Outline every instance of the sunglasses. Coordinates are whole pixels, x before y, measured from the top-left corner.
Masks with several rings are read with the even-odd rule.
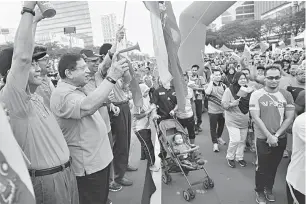
[[[267,76],[269,77],[265,77],[269,80],[274,80],[272,79],[279,80],[282,78],[279,76],[274,76],[276,77],[271,76]]]

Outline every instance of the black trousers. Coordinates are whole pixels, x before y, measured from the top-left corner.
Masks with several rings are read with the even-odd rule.
[[[187,128],[188,132],[189,139],[195,139],[195,125],[194,116],[192,116],[192,117],[184,119],[182,119],[178,118],[178,120],[183,127],[186,128]]]
[[[141,147],[144,152],[145,157],[150,163],[150,165],[153,165],[155,163],[155,159],[154,146],[151,139],[151,130],[149,129],[141,129],[143,130],[135,131],[135,133],[141,144]]]
[[[299,203],[300,204],[305,204],[305,195],[295,189],[291,186],[291,187],[293,191],[293,193],[295,197]],[[288,204],[293,204],[294,202],[293,198],[292,196],[288,185],[291,185],[287,183],[286,184],[287,196]]]
[[[259,192],[263,192],[265,188],[272,190],[273,188],[274,183],[277,170],[279,164],[283,156],[283,153],[286,147],[287,141],[287,137],[278,140],[278,146],[276,147],[270,147],[268,143],[266,143],[267,139],[261,139],[257,138],[256,141],[257,157],[257,161],[258,163],[256,168],[255,179],[255,184],[256,186],[255,191]],[[256,131],[255,134],[256,136]]]
[[[220,138],[223,132],[225,121],[225,120],[222,113],[216,114],[208,113],[209,117],[210,125],[210,131],[212,142],[213,143],[215,144],[218,143],[217,138]]]
[[[195,101],[194,99],[196,112],[197,121],[196,128],[199,128],[202,123],[202,110],[203,108],[202,99],[196,99]]]
[[[107,167],[102,170],[92,174],[79,177],[76,177],[78,186],[79,198],[80,204],[106,204],[108,199],[109,189],[110,164]]]
[[[125,104],[117,105],[120,109],[120,114],[116,117],[111,111],[110,113],[111,127],[114,145],[113,147],[114,161],[113,159],[114,171],[116,175],[116,176],[115,180],[119,180],[123,178],[127,169],[127,167],[129,159],[129,153],[131,137],[131,115],[130,108],[128,103],[123,103]]]

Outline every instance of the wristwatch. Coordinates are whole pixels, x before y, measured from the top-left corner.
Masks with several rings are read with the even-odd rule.
[[[108,54],[111,60],[112,60],[114,53],[113,53],[109,50],[108,49]]]
[[[112,83],[115,84],[116,84],[116,81],[110,77],[108,76],[107,75],[106,80],[107,80]]]
[[[24,6],[21,12],[22,16],[24,13],[29,13],[33,15],[34,17],[35,15],[35,13],[32,9],[25,7]]]

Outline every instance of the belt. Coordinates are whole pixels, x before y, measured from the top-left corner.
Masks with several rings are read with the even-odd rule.
[[[66,168],[70,167],[72,162],[72,158],[70,157],[69,161],[65,163],[62,165],[50,168],[38,170],[30,169],[29,171],[30,177],[36,177],[48,175],[54,174],[58,172],[64,171]]]
[[[116,106],[126,104],[130,101],[128,100],[124,100],[126,101],[116,102],[111,102]]]

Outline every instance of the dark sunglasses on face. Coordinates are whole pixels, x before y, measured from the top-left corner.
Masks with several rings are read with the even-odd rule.
[[[280,80],[281,77],[279,76],[274,76],[276,77],[271,76],[267,76],[269,77],[265,77],[269,80],[274,80],[272,79],[279,80]]]

